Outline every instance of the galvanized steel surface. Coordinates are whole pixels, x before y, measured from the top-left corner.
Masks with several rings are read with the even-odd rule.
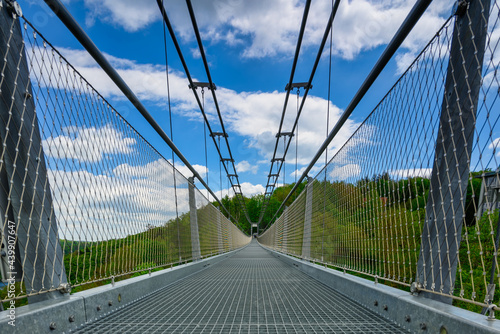
[[[199,273],[177,282],[154,294],[80,329],[77,333],[280,333],[401,333],[406,332],[396,325],[366,309],[294,268],[280,261],[255,242],[237,254]]]

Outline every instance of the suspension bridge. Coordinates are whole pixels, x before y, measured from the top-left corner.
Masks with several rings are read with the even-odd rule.
[[[46,39],[16,1],[0,0],[0,139],[0,210],[2,214],[0,267],[2,280],[0,322],[0,333],[489,333],[499,333],[500,266],[497,259],[500,242],[499,86],[500,4],[495,0],[461,0],[450,6],[450,16],[340,149],[330,158],[324,153],[427,9],[431,0],[417,1],[305,169],[276,209],[270,206],[290,147],[297,142],[299,121],[320,62],[324,60],[341,0],[333,1],[308,82],[296,82],[295,76],[312,0],[305,1],[283,107],[258,221],[251,221],[214,84],[192,1],[186,3],[207,82],[194,81],[169,18],[167,3],[157,0],[166,40],[168,33],[204,122],[205,138],[211,140],[220,162],[220,177],[228,180],[238,207],[228,208],[172,141],[172,121],[166,132],[59,0],[44,1],[166,144],[172,156],[166,157],[140,134],[102,94]],[[292,93],[303,92],[292,127],[286,128],[284,120]],[[206,111],[205,94],[210,94],[216,116],[217,127]],[[169,70],[166,62],[168,109],[171,116]],[[322,169],[314,176],[311,171],[321,163]],[[246,221],[251,229],[243,229],[240,220]],[[179,160],[188,168],[182,175]]]

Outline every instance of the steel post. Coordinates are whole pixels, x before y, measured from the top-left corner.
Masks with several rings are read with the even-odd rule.
[[[218,210],[217,217],[217,230],[218,246],[218,250],[219,254],[223,253],[224,252],[222,234],[222,213],[219,211]]]
[[[311,239],[312,225],[311,227],[312,219],[312,208],[313,186],[313,178],[308,177],[308,182],[306,188],[306,195],[305,214],[303,234],[302,254],[302,258],[307,259],[311,259]]]
[[[288,250],[287,246],[288,242],[288,208],[285,208],[284,212],[283,213],[284,217],[283,228],[282,250],[286,254]]]
[[[188,180],[189,194],[190,218],[191,243],[192,253],[192,259],[197,260],[201,258],[201,254],[199,238],[199,233],[197,215],[196,198],[196,194],[194,184],[194,178],[190,177]]]
[[[425,289],[452,295],[454,290],[462,228],[465,217],[466,192],[469,179],[469,168],[472,149],[478,99],[482,78],[482,67],[484,55],[490,0],[475,0],[470,2],[460,1],[466,7],[458,10],[454,28],[442,106],[429,194],[426,207],[426,215],[422,233],[420,254],[417,266],[417,286]],[[451,298],[423,292],[423,296],[451,304]]]
[[[15,224],[16,236],[16,262],[22,264],[22,273],[17,273],[16,278],[22,278],[28,295],[36,294],[28,298],[30,303],[63,296],[57,289],[62,291],[66,289],[67,280],[63,262],[63,254],[59,239],[57,223],[52,202],[51,192],[42,145],[42,139],[35,107],[35,98],[32,91],[28,65],[19,17],[10,4],[2,0],[3,5],[0,9],[0,50],[1,54],[0,67],[2,71],[2,83],[0,89],[0,138],[3,144],[0,165],[0,173],[2,188],[0,198],[0,210],[3,218],[3,230],[11,224]]]

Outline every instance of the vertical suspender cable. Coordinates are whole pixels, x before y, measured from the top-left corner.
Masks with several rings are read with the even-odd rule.
[[[296,133],[296,152],[295,161],[295,184],[297,183],[298,171],[298,142],[299,130],[299,126],[297,122]],[[297,90],[297,116],[295,117],[299,117],[299,96],[300,92],[298,87]]]
[[[328,138],[329,130],[330,107],[331,95],[331,83],[332,61],[332,56],[333,24],[330,28],[330,39],[329,62],[329,71],[327,99],[327,104],[326,127],[326,138]],[[324,261],[324,245],[325,223],[326,216],[327,180],[327,171],[326,166],[328,162],[328,149],[326,149],[325,152],[324,187],[323,202],[324,200],[323,215],[323,222],[322,245],[322,261]],[[332,11],[334,5],[333,0],[332,1]]]
[[[219,182],[221,194],[221,200],[222,198],[222,192],[223,188],[222,181],[222,161],[223,160],[219,159],[219,168],[220,184]],[[218,144],[220,148],[220,135],[218,138]],[[228,193],[228,197],[229,199],[229,195]],[[229,193],[229,190],[228,191]]]
[[[173,142],[173,124],[172,119],[171,104],[169,84],[168,61],[167,45],[166,40],[166,36],[165,23],[163,23],[164,50],[165,56],[165,63],[166,65],[165,70],[166,74],[167,94],[168,109],[169,115],[170,137]],[[178,206],[177,187],[176,183],[175,156],[173,149],[172,152],[172,160],[174,188],[175,204],[177,231],[178,248],[179,254],[179,259],[181,259],[181,247],[180,236],[179,219]],[[162,5],[164,1],[162,0]],[[167,231],[169,230],[167,227]]]
[[[336,15],[337,10],[341,0],[336,0],[333,9],[331,13],[326,27],[320,45],[310,76],[305,89],[304,96],[301,103],[298,114],[293,125],[291,132],[294,133],[297,125],[304,105],[309,91],[312,86],[312,81],[316,72],[319,62],[321,59],[323,50],[330,32],[331,26]],[[308,168],[307,173],[305,173],[300,177],[295,185],[289,193],[286,198],[288,200],[292,194],[297,188],[311,168]],[[272,219],[268,223],[266,227],[270,224],[272,220],[276,217],[283,207],[286,201],[283,201],[280,207]],[[261,212],[261,217],[259,220],[259,224],[261,220],[267,207],[267,204],[265,204]],[[291,143],[291,139],[287,145],[284,155],[285,157]],[[278,176],[281,168],[279,168],[277,172]],[[290,90],[288,88],[287,93],[287,97]],[[281,131],[281,122],[280,125],[280,129],[279,134]],[[273,157],[274,160],[274,154]]]
[[[283,157],[283,162],[282,160],[283,168],[283,187],[285,186],[286,180],[286,164],[285,157]],[[283,146],[285,151],[286,143],[286,136],[284,136],[283,139],[283,144],[284,144]]]
[[[208,161],[207,142],[206,128],[206,124],[204,121],[204,138],[205,154],[205,158],[206,176],[206,180],[207,186],[209,183]],[[204,104],[205,100],[204,95],[204,88],[202,88],[201,91],[202,97],[202,101],[203,109],[205,108]],[[207,198],[209,198],[208,193],[208,189],[207,192]]]

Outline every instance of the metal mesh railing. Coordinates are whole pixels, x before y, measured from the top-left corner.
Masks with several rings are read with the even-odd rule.
[[[312,196],[310,201],[300,198],[287,208],[281,216],[259,239],[262,244],[277,250],[357,274],[367,275],[394,286],[405,287],[429,297],[479,311],[499,302],[500,269],[498,265],[500,189],[499,145],[500,141],[499,73],[500,21],[498,1],[472,1],[468,10],[459,7],[458,15],[447,22],[353,135],[308,186],[301,196]]]
[[[9,250],[2,259],[2,279],[14,287],[12,295],[4,288],[0,300],[5,301],[27,297],[41,297],[48,292],[68,289],[67,282],[74,288],[103,284],[117,278],[126,278],[142,272],[189,261],[200,256],[208,256],[232,250],[251,241],[196,189],[190,197],[193,185],[120,116],[119,111],[114,109],[26,20],[18,18],[0,23],[1,76],[0,87],[1,94],[0,135],[3,145],[0,158],[0,208],[4,218],[2,222],[2,246]],[[192,216],[196,213],[201,254],[196,254]],[[196,203],[195,211],[189,206]]]

